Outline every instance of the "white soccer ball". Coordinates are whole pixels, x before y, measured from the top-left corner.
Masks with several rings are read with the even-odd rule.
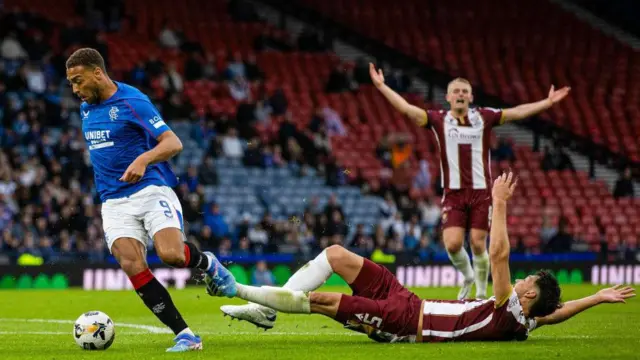
[[[75,342],[84,350],[106,350],[111,346],[115,338],[115,325],[108,315],[99,311],[91,311],[81,315],[75,322],[73,334]]]

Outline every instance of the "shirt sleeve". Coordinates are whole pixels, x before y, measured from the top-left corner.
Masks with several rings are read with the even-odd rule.
[[[124,100],[125,104],[129,109],[132,115],[126,118],[130,121],[141,127],[151,134],[154,138],[158,138],[164,132],[171,130],[169,126],[165,122],[156,107],[148,101],[136,99],[131,99],[127,100]]]
[[[504,118],[504,113],[502,109],[498,109],[494,108],[485,107],[480,109],[480,111],[485,120],[491,127],[495,127],[504,124],[505,119]]]

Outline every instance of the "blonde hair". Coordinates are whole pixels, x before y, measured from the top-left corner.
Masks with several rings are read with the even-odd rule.
[[[470,89],[472,87],[470,81],[464,78],[460,77],[458,77],[449,82],[447,88],[447,92],[449,92],[449,90],[452,84],[456,82],[464,83],[465,84],[469,85]]]

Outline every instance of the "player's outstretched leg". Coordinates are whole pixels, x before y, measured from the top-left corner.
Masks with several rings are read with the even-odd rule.
[[[459,300],[467,298],[475,281],[475,275],[471,265],[471,262],[468,254],[464,247],[464,241],[465,229],[460,227],[448,227],[443,230],[443,241],[450,259],[455,268],[462,272],[464,276],[464,283],[457,296]]]
[[[111,250],[123,270],[128,276],[134,288],[144,303],[154,314],[158,319],[172,330],[176,336],[175,340],[176,344],[174,347],[167,349],[167,351],[178,352],[202,349],[202,340],[191,331],[175,306],[166,288],[156,279],[147,266],[145,256],[146,253],[144,244],[136,239],[130,238],[119,238],[113,243]]]
[[[310,261],[293,274],[283,287],[286,289],[306,291],[306,292],[315,290],[322,286],[326,281],[334,272],[341,276],[347,283],[351,284],[355,280],[363,265],[363,258],[353,253],[338,245],[333,245],[322,251],[317,257]],[[221,307],[221,311],[225,314],[238,319],[247,321],[265,330],[270,329],[274,326],[276,319],[276,310],[265,306],[253,303],[245,305],[225,305]]]

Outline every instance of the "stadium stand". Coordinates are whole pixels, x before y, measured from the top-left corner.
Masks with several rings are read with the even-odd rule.
[[[637,105],[640,97],[639,75],[640,53],[595,29],[551,2],[527,1],[515,3],[504,0],[493,0],[489,3],[469,1],[450,3],[434,1],[406,0],[391,3],[383,1],[355,1],[347,3],[339,1],[303,0],[304,4],[361,33],[420,60],[423,64],[457,76],[464,76],[488,93],[500,97],[509,103],[521,103],[543,98],[553,80],[559,84],[572,84],[575,94],[561,106],[553,109],[543,117],[580,136],[589,136],[596,144],[603,145],[637,163],[640,159],[637,139],[640,135],[640,122]]]
[[[365,254],[377,249],[390,253],[407,253],[424,260],[441,251],[438,233],[438,160],[434,138],[396,113],[371,85],[353,82],[358,64],[344,63],[331,51],[304,52],[288,33],[264,22],[243,2],[188,0],[177,14],[169,1],[126,1],[117,6],[119,16],[104,22],[104,29],[90,28],[71,0],[59,2],[52,12],[45,0],[5,1],[6,12],[2,16],[3,59],[0,63],[0,115],[3,125],[0,158],[3,200],[0,204],[0,249],[9,254],[34,253],[56,262],[69,261],[80,256],[99,262],[107,256],[94,196],[89,166],[83,148],[77,105],[64,81],[64,58],[78,46],[94,46],[106,55],[113,78],[133,82],[152,97],[186,146],[174,163],[182,181],[179,190],[190,237],[203,247],[227,254],[282,252],[309,254],[334,242],[348,245]],[[558,148],[543,154],[495,138],[494,173],[512,166],[523,180],[509,221],[515,250],[526,253],[605,250],[623,257],[638,246],[640,203],[639,198],[614,198],[605,184],[554,160],[562,155]],[[551,115],[562,124],[573,127],[574,114],[584,115],[588,125],[574,127],[585,134],[597,130],[607,145],[610,135],[639,134],[625,119],[617,128],[592,117],[597,112],[581,106],[587,94],[579,93],[568,106]],[[498,95],[517,100],[542,97],[540,84],[549,79],[502,73],[496,69],[467,76],[490,89],[510,89],[511,77],[528,79],[522,86],[532,93],[513,91]],[[426,41],[440,51],[426,51],[425,63],[451,71],[459,71],[445,54],[459,42]],[[339,7],[340,19],[390,26],[393,16],[380,20],[365,11],[359,16]],[[407,162],[389,160],[405,146],[411,148]],[[52,50],[39,58],[38,33]],[[638,152],[624,140],[619,151],[633,158]],[[468,46],[463,59],[477,58],[476,46]],[[4,56],[5,42],[17,50],[17,57]],[[415,103],[431,107],[416,94],[405,93]],[[421,44],[424,40],[408,38],[384,40]],[[336,89],[326,87],[333,77],[344,80]],[[485,58],[477,65],[489,67],[497,59]],[[24,17],[30,18],[28,30],[17,26]],[[627,70],[632,66],[622,62],[619,69]],[[467,72],[468,60],[458,65]],[[396,16],[411,7],[399,7]],[[587,64],[599,65],[595,57]],[[13,10],[18,5],[29,12]],[[522,37],[530,34],[522,27]]]

